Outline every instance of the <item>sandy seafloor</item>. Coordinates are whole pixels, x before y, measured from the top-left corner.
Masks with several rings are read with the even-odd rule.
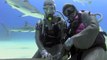
[[[32,58],[33,54],[34,55],[38,48],[37,47],[37,46],[34,41],[27,41],[29,42],[25,41],[27,42],[23,41],[19,41],[21,42],[15,41],[8,41],[10,42],[1,41],[0,44],[0,59],[7,59],[20,58]],[[107,40],[107,36],[106,39]],[[106,42],[107,42],[107,41],[106,41]]]
[[[34,55],[38,48],[37,47],[35,43],[36,42],[18,42],[14,41],[6,42],[2,41],[1,43],[0,41],[0,59],[5,59],[18,58],[30,58]]]

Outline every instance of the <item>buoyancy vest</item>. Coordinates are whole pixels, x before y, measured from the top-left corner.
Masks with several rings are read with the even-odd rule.
[[[80,18],[73,21],[75,22],[70,23],[70,26],[68,28],[69,33],[68,31],[68,37],[70,37],[74,35],[79,33],[80,32],[87,27],[84,25],[86,24],[82,23],[81,19],[83,18],[81,18],[82,14],[80,12],[78,16]],[[93,44],[89,49],[91,48],[98,47],[102,47],[106,52],[106,47],[104,34],[103,34],[100,32],[99,32],[96,38],[94,43]],[[90,12],[87,13],[86,11],[86,14],[89,14]],[[75,26],[73,25],[76,24]],[[85,12],[84,10],[83,12]],[[74,48],[74,50],[75,50],[75,49]]]
[[[48,23],[47,21],[49,20],[44,19],[44,20],[43,24],[45,24],[41,26],[44,26],[44,30],[43,33],[40,34],[40,40],[42,41],[43,45],[43,46],[47,47],[51,47],[60,43],[61,37],[61,26],[60,28],[59,24],[56,24],[54,23],[61,21],[61,18],[59,17],[55,17],[57,16],[54,17],[52,22],[50,22],[50,24],[51,25],[54,24],[56,25],[54,25],[50,27],[49,26],[49,25],[46,24],[49,24],[49,21]],[[41,33],[43,29],[41,27]]]
[[[72,56],[76,54],[77,56],[77,60],[81,60],[81,55],[82,57],[83,52],[89,49],[97,47],[101,47],[102,48],[106,51],[106,47],[104,34],[101,32],[99,32],[95,40],[95,41],[91,47],[87,49],[79,49],[74,46],[71,47],[70,51]],[[80,18],[73,21],[75,22],[70,23],[70,24],[67,31],[70,31],[68,33],[68,37],[72,37],[73,35],[77,34],[82,31],[82,30],[86,28],[85,24],[81,21],[82,17],[81,19],[82,14],[80,12],[78,16]],[[87,13],[85,14],[91,14],[89,13],[91,12]],[[81,12],[86,12],[84,11],[83,11]],[[75,24],[77,25],[74,25]]]

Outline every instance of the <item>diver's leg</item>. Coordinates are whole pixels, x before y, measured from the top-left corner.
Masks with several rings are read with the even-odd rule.
[[[63,60],[61,59],[60,59],[60,55],[58,54],[61,50],[62,48],[62,44],[56,44],[58,45],[54,45],[54,46],[50,48],[46,48],[47,51],[53,56],[53,60]],[[62,59],[65,60],[67,58]]]
[[[107,60],[107,52],[106,50],[105,60]]]
[[[81,60],[105,60],[105,53],[106,53],[103,48],[99,47],[95,47],[97,48],[93,48],[88,50],[83,53],[82,58]]]
[[[76,54],[72,56],[71,57],[69,60],[77,60],[77,54]]]
[[[41,55],[38,49],[37,52],[35,54],[32,58],[41,58]]]
[[[55,55],[59,52],[61,51],[62,47],[62,46],[63,45],[60,44],[56,45],[50,48],[46,48],[47,51],[53,55]]]
[[[59,52],[61,51],[62,46],[63,45],[59,44],[57,45],[56,45],[50,48],[45,47],[47,51],[53,55],[55,55]],[[41,55],[38,49],[37,52],[35,54],[32,58],[41,58]]]

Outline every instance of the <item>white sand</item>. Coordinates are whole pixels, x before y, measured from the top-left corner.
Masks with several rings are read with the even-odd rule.
[[[38,48],[37,47],[34,41],[18,41],[20,42],[12,41],[7,42],[5,41],[0,41],[0,59],[6,59],[10,58],[8,59],[13,58],[32,58],[33,54],[34,55]],[[107,36],[106,38],[106,46],[107,44]]]
[[[4,41],[0,42],[0,59],[14,58],[30,58],[34,55],[38,48],[37,47],[35,43],[36,42],[26,42],[28,41],[24,42],[2,42]]]

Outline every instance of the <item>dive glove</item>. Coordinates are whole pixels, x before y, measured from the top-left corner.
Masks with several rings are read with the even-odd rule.
[[[52,60],[52,55],[45,50],[42,50],[41,52],[42,58],[45,58],[49,60]]]
[[[72,38],[68,38],[65,42],[64,45],[65,49],[69,51],[73,45],[73,39]]]

